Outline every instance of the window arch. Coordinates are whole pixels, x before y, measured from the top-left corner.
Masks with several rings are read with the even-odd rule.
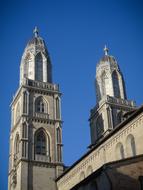
[[[130,133],[127,137],[126,144],[127,151],[127,155],[128,157],[133,156],[137,155],[136,154],[136,148],[134,136],[131,134]]]
[[[121,97],[120,92],[119,80],[118,73],[115,71],[113,71],[112,76],[113,85],[114,95],[115,97],[120,98]]]
[[[45,133],[43,129],[41,129],[37,131],[35,135],[35,154],[41,155],[45,155],[49,156],[50,154],[50,141],[49,136]]]
[[[35,80],[42,81],[43,81],[43,59],[41,53],[38,53],[35,58]]]
[[[37,98],[35,102],[35,111],[41,113],[48,113],[48,109],[47,111],[48,107],[46,104],[46,103],[42,97],[41,96]]]
[[[122,143],[120,141],[116,146],[116,151],[115,149],[116,154],[116,158],[117,160],[125,158],[124,152],[124,148]]]

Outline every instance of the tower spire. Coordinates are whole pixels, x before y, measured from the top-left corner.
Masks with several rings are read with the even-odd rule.
[[[35,37],[38,37],[39,31],[37,26],[36,25],[33,31]]]
[[[107,57],[109,50],[105,44],[104,49],[104,53]]]

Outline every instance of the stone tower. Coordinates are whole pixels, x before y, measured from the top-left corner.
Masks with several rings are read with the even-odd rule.
[[[135,109],[135,105],[134,101],[131,101],[127,100],[125,86],[124,79],[116,60],[114,57],[108,54],[108,49],[105,45],[104,51],[104,55],[97,65],[96,68],[95,87],[96,85],[96,100],[97,104],[91,111],[90,117],[89,122],[90,120],[91,141],[91,145],[93,145],[101,139],[112,130],[120,123],[122,122],[124,118],[124,114],[127,112]]]
[[[63,170],[62,153],[62,131],[61,108],[61,94],[59,90],[59,85],[52,83],[52,67],[48,51],[44,41],[39,35],[36,27],[34,31],[34,36],[28,43],[24,51],[21,62],[20,69],[20,84],[11,104],[11,112],[12,118],[11,125],[10,144],[9,167],[9,190],[56,190],[55,178],[56,178],[61,174]]]

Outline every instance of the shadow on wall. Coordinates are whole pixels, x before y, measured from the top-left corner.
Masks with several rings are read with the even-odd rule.
[[[72,190],[143,190],[143,155],[139,156],[138,156],[110,163],[107,164],[103,166],[86,178],[81,181],[81,182],[71,189]]]

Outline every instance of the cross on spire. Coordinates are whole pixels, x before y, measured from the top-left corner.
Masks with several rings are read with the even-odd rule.
[[[38,37],[39,31],[36,25],[33,31],[35,37]]]
[[[104,52],[107,57],[109,50],[105,44],[104,51]]]

